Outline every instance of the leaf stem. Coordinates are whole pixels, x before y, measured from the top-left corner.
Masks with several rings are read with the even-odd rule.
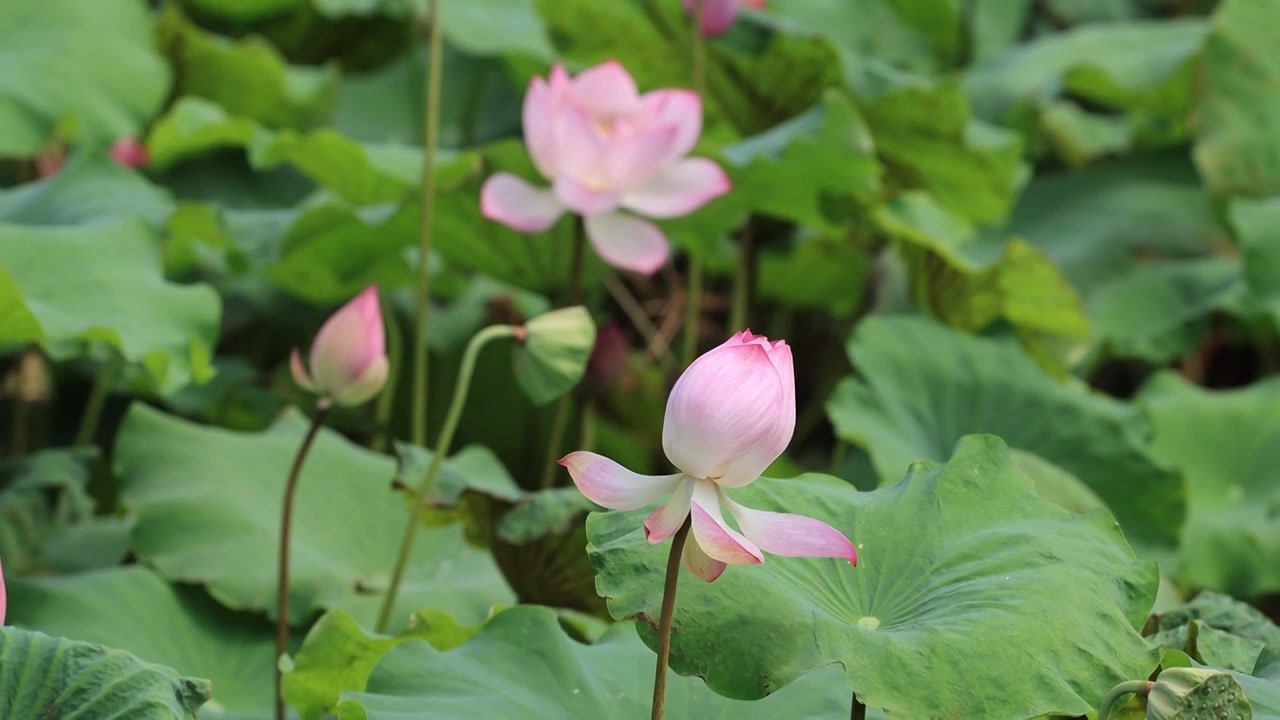
[[[1146,680],[1134,680],[1122,683],[1114,687],[1102,700],[1097,715],[1097,720],[1107,720],[1111,713],[1114,706],[1121,697],[1131,694],[1147,695],[1154,683]]]
[[[110,393],[117,372],[121,364],[121,356],[113,350],[110,355],[101,366],[92,386],[75,438],[75,446],[86,445],[92,443],[97,432],[106,401]]]
[[[490,341],[498,338],[518,336],[524,331],[522,327],[507,325],[494,325],[482,329],[469,341],[462,358],[452,400],[435,446],[429,467],[420,486],[415,492],[415,503],[398,552],[391,579],[378,616],[376,631],[380,633],[385,632],[403,577],[418,529],[422,523],[422,517],[428,507],[444,459],[448,451],[465,406],[479,351]]]
[[[851,714],[850,716],[851,720],[865,720],[867,709],[865,705],[859,701],[855,691],[852,695]]]
[[[700,333],[699,328],[701,317],[703,286],[703,269],[701,260],[690,253],[687,270],[688,276],[688,285],[683,356],[683,367],[689,366],[696,357]],[[695,4],[694,23],[691,35],[692,57],[691,69],[693,90],[703,99],[706,95],[706,39],[702,29],[706,11],[705,0],[696,0]]]
[[[749,322],[749,310],[753,281],[753,257],[754,251],[752,227],[749,219],[741,229],[739,235],[739,250],[737,274],[735,278],[729,326],[729,331],[735,333],[746,328]]]
[[[385,384],[377,400],[375,408],[375,433],[370,448],[375,452],[382,453],[386,451],[391,434],[391,420],[399,377],[404,363],[402,334],[398,315],[390,301],[389,293],[382,303],[388,310],[385,316],[386,340],[387,355],[390,359],[389,373]]]
[[[297,451],[286,483],[281,520],[279,544],[278,567],[275,688],[275,720],[285,720],[285,705],[282,692],[283,673],[280,667],[280,660],[287,652],[289,624],[289,581],[292,521],[295,494],[301,470],[311,447],[331,408],[330,401],[322,398],[317,405],[311,424]]]
[[[572,390],[563,395],[558,401],[555,415],[549,439],[540,488],[545,489],[550,489],[554,483],[556,463],[563,443],[563,436],[566,428],[569,405],[574,394]]]
[[[658,642],[651,720],[662,720],[665,708],[665,692],[670,652],[674,607],[682,555],[691,526],[691,514],[673,537],[667,565],[662,606],[659,619]]]
[[[582,304],[583,265],[586,240],[584,221],[580,215],[575,222],[575,227],[570,275],[570,288],[568,301],[566,307],[576,306]]]
[[[429,60],[424,127],[424,154],[422,188],[422,214],[415,291],[413,383],[412,388],[411,440],[414,445],[425,446],[426,434],[427,385],[429,354],[426,340],[429,318],[430,273],[429,267],[433,241],[433,228],[436,188],[435,166],[438,140],[443,57],[442,23],[439,0],[430,0],[429,9],[430,15]]]

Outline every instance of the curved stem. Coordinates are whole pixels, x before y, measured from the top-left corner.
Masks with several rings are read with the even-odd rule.
[[[497,338],[517,336],[524,328],[508,325],[494,325],[480,330],[470,341],[463,354],[453,397],[434,449],[430,464],[421,485],[415,492],[415,503],[399,549],[388,588],[380,610],[376,626],[377,633],[385,632],[404,575],[417,531],[422,523],[422,517],[428,507],[440,470],[465,406],[479,351],[490,341]]]
[[[691,525],[691,516],[688,516],[673,538],[667,565],[663,599],[659,621],[659,629],[657,657],[652,705],[651,720],[662,720],[665,707],[665,691],[670,651],[674,607],[682,555]]]
[[[385,384],[377,400],[375,411],[375,434],[369,447],[374,451],[380,453],[386,452],[391,434],[391,420],[399,377],[403,366],[403,340],[398,316],[387,297],[383,304],[388,310],[385,316],[386,340],[387,355],[390,359],[389,373]]]
[[[121,363],[121,356],[113,350],[108,358],[103,364],[96,376],[81,419],[75,438],[75,445],[79,446],[92,443],[97,432],[103,410],[117,372]]]
[[[851,720],[865,720],[867,709],[865,705],[858,700],[856,693],[852,694],[851,714],[850,716]]]
[[[415,289],[414,342],[414,366],[412,391],[411,441],[416,445],[425,445],[426,437],[427,382],[429,357],[426,339],[428,326],[430,283],[429,265],[431,252],[436,189],[435,165],[438,139],[443,57],[442,23],[439,0],[430,0],[430,45],[425,114],[423,179],[422,184],[422,215]]]
[[[277,619],[275,685],[275,720],[285,720],[285,705],[282,693],[283,674],[279,666],[280,659],[287,653],[289,598],[288,592],[292,518],[295,493],[301,470],[311,446],[331,407],[327,400],[322,399],[318,404],[310,426],[302,441],[296,454],[286,483],[281,522],[278,562]]]
[[[1125,695],[1133,694],[1146,695],[1155,683],[1143,680],[1135,680],[1122,683],[1113,688],[1102,700],[1097,715],[1097,720],[1107,720],[1118,700]]]

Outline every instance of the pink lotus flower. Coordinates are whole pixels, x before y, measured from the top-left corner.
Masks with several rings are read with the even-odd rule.
[[[746,330],[698,358],[679,378],[668,399],[663,429],[664,454],[682,472],[663,476],[641,476],[600,455],[579,450],[560,460],[582,493],[597,504],[616,510],[637,510],[671,493],[672,499],[649,514],[644,523],[647,540],[656,544],[673,536],[692,512],[692,542],[686,543],[682,560],[689,570],[707,582],[715,581],[729,564],[764,563],[763,552],[792,557],[841,557],[856,565],[857,554],[848,538],[824,522],[798,515],[752,510],[733,502],[723,491],[752,483],[787,448],[795,426],[795,391],[791,351],[784,341],[771,342]],[[728,526],[721,514],[722,505],[737,520],[741,533]]]
[[[759,10],[764,9],[767,0],[701,0],[704,4],[702,25],[701,29],[703,34],[707,36],[715,36],[725,33],[733,23],[738,13],[740,4]],[[696,16],[698,0],[683,0],[684,9],[689,16]]]
[[[621,269],[651,274],[666,262],[669,252],[667,240],[657,225],[622,210],[657,219],[683,216],[730,190],[730,181],[716,162],[703,158],[686,158],[701,134],[702,102],[698,94],[685,90],[659,90],[640,95],[633,79],[619,63],[611,61],[593,67],[571,79],[558,64],[547,79],[533,78],[523,104],[524,138],[537,170],[553,184],[550,189],[536,188],[510,173],[498,173],[487,180],[480,194],[483,215],[522,232],[541,232],[551,227],[566,210],[582,215],[591,245],[605,261]]]
[[[122,137],[115,141],[110,150],[110,156],[117,162],[125,167],[134,168],[144,167],[149,161],[149,154],[147,148],[134,137]]]
[[[324,400],[347,406],[362,404],[378,393],[386,382],[389,366],[385,351],[385,334],[376,287],[371,285],[332,315],[315,337],[310,354],[310,376],[303,364],[299,351],[295,348],[291,355],[291,371],[296,382],[306,390],[321,394]]]

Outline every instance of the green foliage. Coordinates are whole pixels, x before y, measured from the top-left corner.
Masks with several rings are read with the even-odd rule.
[[[1082,714],[1095,705],[1107,688],[1128,677],[1145,675],[1156,663],[1136,632],[1153,600],[1157,580],[1154,565],[1137,560],[1106,512],[1077,515],[1044,501],[997,437],[983,436],[961,439],[948,463],[915,463],[902,482],[870,493],[855,493],[836,479],[808,475],[792,480],[761,480],[738,492],[744,504],[766,510],[795,512],[829,521],[859,547],[858,568],[830,559],[770,558],[762,565],[732,567],[715,583],[685,582],[675,616],[671,667],[706,678],[710,687],[731,697],[759,698],[828,663],[841,662],[848,683],[866,704],[911,717],[956,713],[963,716],[1032,717],[1047,713]],[[661,548],[648,545],[641,528],[643,512],[594,514],[588,521],[589,551],[598,573],[598,587],[615,617],[655,617],[661,598]],[[1073,651],[1063,654],[1058,633],[1071,633]],[[642,636],[653,646],[653,628],[642,628]],[[1003,681],[1010,673],[1024,680],[1013,686]],[[999,693],[972,692],[983,687],[1004,687]]]
[[[182,677],[172,669],[144,662],[122,651],[48,636],[42,633],[0,626],[0,657],[5,658],[0,674],[0,709],[6,717],[107,717],[124,715],[141,720],[195,720],[198,709],[209,699],[212,690],[208,681]]]

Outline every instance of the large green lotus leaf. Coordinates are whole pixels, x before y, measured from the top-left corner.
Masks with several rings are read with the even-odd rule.
[[[215,695],[200,711],[201,720],[266,720],[271,717],[275,644],[273,627],[262,619],[223,608],[198,589],[188,586],[172,587],[153,571],[137,565],[58,577],[9,578],[9,622],[46,633],[122,649],[146,661],[175,668],[181,673],[211,680]]]
[[[176,285],[162,278],[159,243],[150,227],[143,220],[120,220],[73,227],[40,227],[0,224],[0,268],[12,277],[17,295],[4,298],[7,306],[24,309],[40,331],[37,337],[14,336],[10,327],[0,326],[0,342],[39,339],[51,356],[60,359],[77,355],[90,343],[109,344],[127,360],[144,366],[151,385],[163,393],[174,391],[193,380],[200,382],[211,376],[210,356],[217,337],[220,308],[218,296],[208,285]]]
[[[1131,543],[1147,554],[1166,552],[1177,546],[1186,506],[1186,493],[1179,473],[1159,462],[1146,447],[1148,428],[1138,409],[1077,385],[1058,382],[1045,373],[1013,343],[971,336],[913,317],[874,317],[862,323],[848,343],[849,354],[860,375],[840,382],[827,408],[839,437],[867,448],[882,483],[892,482],[912,461],[946,459],[951,445],[971,432],[1000,435],[1010,446],[1042,457],[1084,482],[1109,505]]]
[[[1034,482],[1020,471],[1005,444],[993,436],[970,436],[958,442],[949,463],[915,463],[900,483],[862,494],[836,478],[811,475],[787,481],[763,479],[738,492],[744,505],[764,510],[794,512],[828,521],[850,538],[860,551],[857,568],[836,559],[768,558],[763,565],[732,567],[714,583],[703,583],[686,574],[676,601],[671,665],[677,672],[704,677],[711,688],[730,697],[759,698],[830,662],[843,663],[846,680],[866,705],[883,708],[890,717],[1028,718],[1048,713],[1085,714],[1120,680],[1147,675],[1157,660],[1137,631],[1155,598],[1158,577],[1154,563],[1138,561],[1106,511],[1075,514],[1039,497]],[[599,590],[616,619],[638,614],[648,622],[658,615],[667,545],[649,545],[642,529],[644,512],[591,514],[586,527]],[[656,634],[645,624],[641,635],[653,647]]]
[[[1209,391],[1193,386],[1170,372],[1153,377],[1139,397],[1139,403],[1150,416],[1154,430],[1152,450],[1185,472],[1188,495],[1188,515],[1180,552],[1182,569],[1187,584],[1245,597],[1280,590],[1280,489],[1275,474],[1280,458],[1280,379],[1270,379],[1239,390]]]
[[[37,154],[57,130],[66,131],[76,140],[105,146],[120,136],[136,135],[164,99],[169,83],[169,68],[155,51],[148,5],[141,0],[104,0],[87,3],[76,0],[7,0],[0,8],[0,156]]]
[[[346,693],[337,713],[342,720],[381,720],[440,717],[462,720],[485,720],[493,718],[590,718],[594,720],[631,720],[649,716],[654,656],[637,637],[632,623],[616,623],[593,645],[580,644],[568,637],[551,608],[525,605],[506,610],[489,621],[468,643],[444,653],[423,640],[408,640],[389,650],[372,672],[366,691]],[[774,696],[755,702],[725,699],[710,691],[700,680],[670,674],[665,715],[672,720],[726,718],[745,720],[781,720],[795,718],[834,720],[849,717],[852,696],[836,668],[828,667],[801,678]]]
[[[57,173],[47,178],[0,192],[0,221],[17,224],[38,225],[64,225],[87,224],[123,216],[133,216],[145,219],[158,226],[165,221],[173,210],[173,200],[165,190],[148,182],[143,176],[100,153],[76,152]]]
[[[183,677],[170,668],[145,662],[121,650],[63,639],[11,627],[0,628],[0,716],[16,718],[126,717],[139,720],[195,720],[199,708],[211,696],[210,681]]]
[[[940,204],[955,214],[981,224],[1003,222],[1011,209],[1024,178],[1021,140],[1016,134],[971,117],[968,101],[958,83],[941,81],[932,84],[926,82],[906,83],[863,101],[861,106],[878,153],[888,168],[891,182],[903,187],[930,191]]]
[[[265,612],[274,618],[279,515],[286,475],[306,427],[297,415],[289,415],[266,432],[250,434],[197,426],[141,405],[132,406],[121,427],[115,452],[122,504],[139,518],[133,544],[135,552],[171,580],[205,583],[213,596],[230,608]],[[290,622],[298,624],[322,608],[344,608],[369,625],[375,617],[409,516],[399,495],[390,489],[396,466],[391,458],[365,450],[324,429],[317,439],[300,478],[296,496],[292,545]],[[454,614],[467,623],[484,618],[491,605],[512,601],[512,595],[489,555],[466,545],[460,525],[418,530],[409,567],[396,606],[397,625],[403,625],[415,608],[434,607]]]
[[[223,37],[201,29],[184,18],[176,3],[167,4],[160,25],[161,42],[177,71],[176,94],[200,97],[216,103],[232,115],[251,119],[273,128],[305,128],[315,126],[331,111],[339,74],[335,66],[318,68],[289,65],[277,49],[261,37],[252,36],[239,40]]]
[[[1280,82],[1280,54],[1275,53],[1273,28],[1280,24],[1280,3],[1276,0],[1224,0],[1214,14],[1211,29],[1204,46],[1202,67],[1197,89],[1195,162],[1214,194],[1228,195],[1265,196],[1280,193],[1280,147],[1273,141],[1280,131],[1280,99],[1267,89]]]
[[[1046,35],[970,69],[965,82],[976,112],[992,122],[1007,122],[1015,108],[1024,103],[1045,104],[1064,93],[1115,109],[1143,109],[1172,115],[1185,113],[1190,102],[1192,70],[1207,29],[1207,22],[1194,17],[1173,20],[1120,22],[1082,26],[1065,32]]]
[[[1233,201],[1229,210],[1230,218],[1242,258],[1245,284],[1253,301],[1280,323],[1280,198],[1271,198],[1260,200],[1241,198]]]

